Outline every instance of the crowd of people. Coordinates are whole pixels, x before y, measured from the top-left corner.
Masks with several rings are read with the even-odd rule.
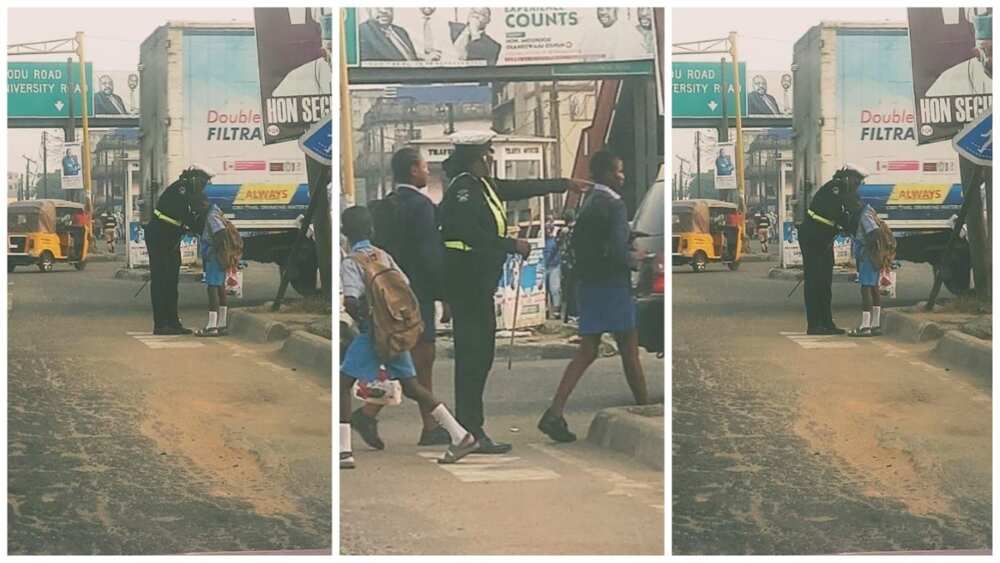
[[[649,401],[639,357],[635,302],[631,294],[630,271],[638,266],[621,191],[624,184],[623,160],[604,150],[590,158],[591,179],[507,180],[493,178],[491,134],[456,134],[454,151],[443,164],[450,183],[439,206],[433,203],[427,193],[428,165],[417,150],[407,147],[395,152],[391,162],[396,187],[390,205],[353,206],[343,211],[341,225],[348,244],[340,268],[346,312],[353,318],[360,332],[346,348],[340,368],[340,457],[342,470],[356,467],[351,441],[352,429],[374,450],[386,447],[378,432],[379,405],[367,404],[351,412],[355,383],[370,384],[384,377],[398,382],[404,395],[418,402],[423,423],[418,445],[447,445],[440,463],[453,463],[470,454],[502,454],[511,451],[513,445],[493,440],[485,430],[484,392],[495,354],[497,317],[493,299],[507,257],[527,258],[532,250],[528,240],[509,237],[505,202],[572,190],[582,195],[584,203],[559,232],[552,223],[546,227],[549,241],[544,250],[548,299],[560,316],[579,316],[580,347],[564,372],[551,403],[540,418],[537,428],[557,442],[575,441],[562,412],[574,388],[597,356],[602,333],[612,333],[618,344],[626,380],[637,404]],[[446,316],[451,317],[455,349],[455,403],[453,412],[433,394],[433,372],[437,301],[443,303]]]

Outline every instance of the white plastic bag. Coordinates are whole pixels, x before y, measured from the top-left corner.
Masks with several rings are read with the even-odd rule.
[[[398,381],[388,379],[388,374],[384,369],[380,369],[378,377],[375,381],[366,383],[361,381],[356,381],[353,387],[353,393],[354,397],[364,402],[379,405],[399,405],[402,401],[402,388]]]

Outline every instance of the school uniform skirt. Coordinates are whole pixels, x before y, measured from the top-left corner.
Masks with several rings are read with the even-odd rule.
[[[636,304],[632,296],[628,281],[596,281],[580,280],[577,286],[577,297],[579,316],[579,334],[586,335],[627,332],[636,328]]]

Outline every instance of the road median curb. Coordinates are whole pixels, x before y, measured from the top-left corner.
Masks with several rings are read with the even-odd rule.
[[[898,310],[883,310],[881,314],[882,318],[881,325],[884,334],[900,340],[920,343],[941,338],[946,333],[939,324],[930,321],[922,320],[914,316]]]
[[[599,411],[595,416],[588,430],[587,440],[593,444],[627,454],[656,469],[662,470],[665,440],[664,421],[664,406],[660,404],[643,406],[610,408]]]
[[[114,279],[145,282],[150,280],[150,271],[147,269],[136,268],[132,269],[122,268],[116,271],[114,275]],[[185,283],[197,283],[201,282],[201,272],[193,272],[181,271],[179,277],[179,281]]]
[[[992,380],[992,343],[956,330],[951,330],[946,332],[932,351],[932,355],[946,363],[963,368],[988,379]]]
[[[317,335],[312,334],[305,331],[296,330],[286,339],[280,350],[281,356],[292,362],[314,369],[327,376],[332,375],[332,341]]]
[[[282,323],[268,319],[262,316],[244,311],[236,310],[229,313],[228,326],[230,333],[252,341],[261,342],[272,342],[287,339],[290,334],[289,329]]]

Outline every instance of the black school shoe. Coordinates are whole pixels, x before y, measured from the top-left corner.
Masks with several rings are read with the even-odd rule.
[[[445,428],[440,425],[429,431],[425,430],[422,431],[418,442],[418,446],[447,445],[451,445],[451,439],[449,434]]]
[[[377,450],[383,450],[386,446],[379,436],[377,427],[378,423],[376,418],[364,414],[360,407],[351,414],[351,426],[361,437],[366,444]]]
[[[192,331],[183,327],[171,326],[162,326],[160,327],[154,327],[153,334],[156,335],[184,335],[191,334]]]
[[[537,425],[538,429],[555,441],[563,443],[576,442],[577,436],[568,429],[568,425],[564,417],[554,415],[551,411],[547,409]]]
[[[476,437],[479,444],[478,448],[471,453],[477,454],[495,455],[506,454],[512,450],[512,445],[507,443],[496,442],[484,433]]]

